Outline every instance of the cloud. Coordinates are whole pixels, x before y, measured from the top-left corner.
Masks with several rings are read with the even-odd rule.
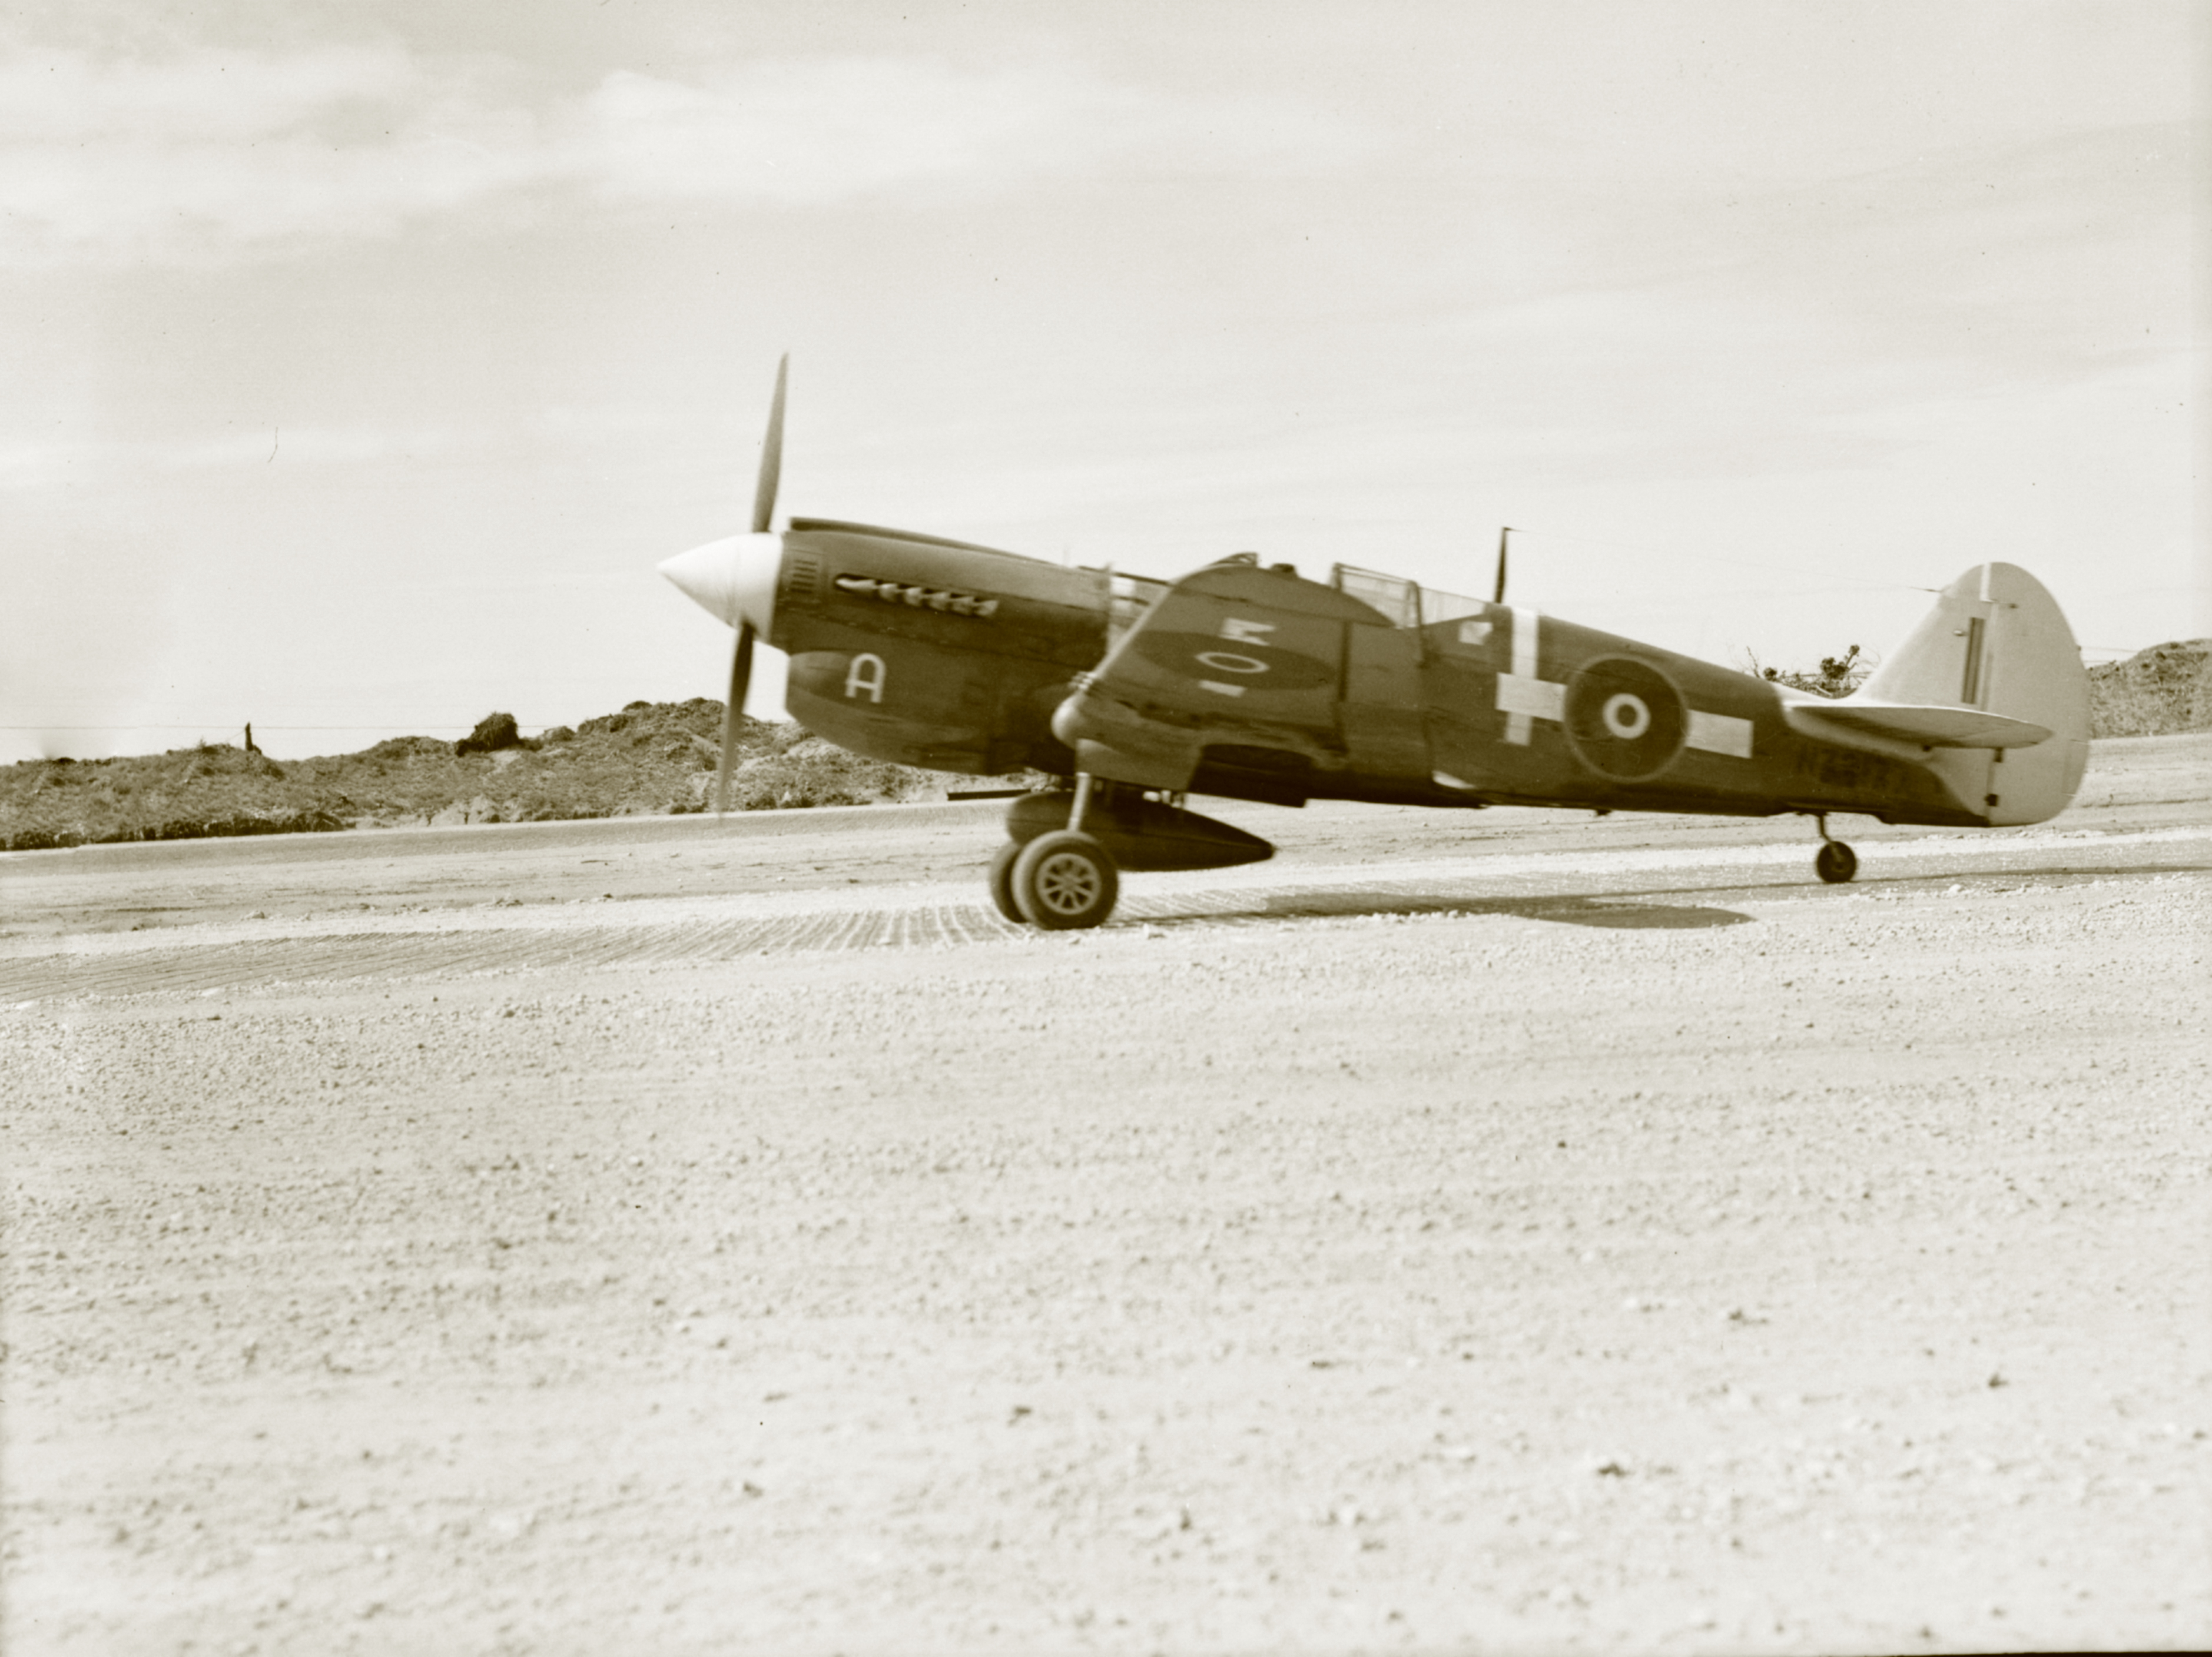
[[[527,118],[513,111],[472,106],[462,76],[434,77],[398,52],[341,49],[287,55],[199,52],[156,63],[95,64],[79,53],[23,54],[0,64],[0,263],[46,264],[85,259],[155,261],[198,258],[305,238],[388,234],[415,216],[459,208],[532,176]]]
[[[362,426],[264,429],[183,440],[0,443],[0,495],[131,477],[244,467],[347,466],[392,462],[434,464],[479,458],[509,440],[482,428],[447,426],[381,427]]]
[[[284,56],[201,51],[160,62],[95,63],[80,52],[26,53],[0,63],[0,141],[67,146],[113,141],[255,142],[356,104],[386,104],[416,94],[419,77],[409,59],[395,50],[343,48]]]
[[[1326,166],[1363,154],[1370,142],[1351,124],[1261,100],[1197,106],[1073,70],[968,72],[931,60],[879,58],[768,64],[731,71],[695,86],[625,72],[611,75],[584,101],[570,144],[574,169],[612,195],[790,202],[830,201],[933,181],[1001,186],[1112,167],[1141,171],[1259,170],[1280,165]]]
[[[0,64],[0,264],[191,260],[332,238],[386,236],[416,221],[583,191],[606,202],[684,200],[740,207],[819,205],[918,187],[989,192],[1110,169],[1164,173],[1328,167],[1367,152],[1373,142],[1351,123],[1267,100],[1196,102],[1105,80],[1074,66],[975,70],[925,58],[857,58],[779,60],[711,70],[685,81],[618,70],[582,95],[535,106],[459,65],[417,59],[392,48],[264,53],[196,52],[155,63],[96,63],[79,53],[23,54]]]

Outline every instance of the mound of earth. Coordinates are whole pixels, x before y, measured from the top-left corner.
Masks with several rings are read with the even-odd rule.
[[[408,825],[557,820],[694,812],[712,808],[724,707],[720,701],[699,698],[673,703],[633,702],[614,713],[521,738],[505,716],[492,714],[459,744],[424,736],[388,738],[359,752],[277,763],[257,752],[209,743],[157,756],[22,762],[0,771],[0,850],[32,850],[100,842]],[[844,805],[943,796],[945,776],[855,756],[810,736],[797,725],[745,719],[740,721],[730,798],[732,810]]]
[[[2100,737],[2166,735],[2212,729],[2212,638],[2155,645],[2124,661],[2091,667],[2093,736]]]

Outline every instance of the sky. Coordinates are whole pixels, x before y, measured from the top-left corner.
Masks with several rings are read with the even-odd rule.
[[[351,751],[392,734],[458,735],[495,709],[535,731],[647,701],[721,694],[732,635],[656,575],[659,560],[744,527],[777,357],[793,355],[781,511],[890,525],[1164,579],[1248,548],[1322,580],[1337,561],[1486,595],[1500,526],[1514,525],[1511,598],[1552,614],[1737,666],[1897,644],[1947,580],[1987,557],[2022,563],[2054,590],[2092,661],[2212,630],[2204,458],[2212,159],[2207,124],[2212,5],[2204,2],[1449,0],[903,4],[861,0],[573,0],[0,3],[0,760],[147,752],[254,735],[276,757]],[[750,711],[780,713],[781,660],[764,651]]]

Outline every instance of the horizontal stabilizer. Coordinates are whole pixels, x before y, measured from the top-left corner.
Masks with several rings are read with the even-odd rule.
[[[1792,724],[1819,735],[1823,726],[1892,738],[1928,748],[2007,750],[2028,748],[2049,740],[2054,733],[2050,727],[1966,706],[1871,701],[1853,698],[1838,701],[1792,702],[1787,710]]]

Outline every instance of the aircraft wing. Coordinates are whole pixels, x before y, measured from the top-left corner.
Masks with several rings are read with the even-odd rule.
[[[1389,629],[1389,620],[1359,599],[1240,558],[1207,567],[1177,581],[1121,639],[1098,669],[1083,677],[1054,716],[1054,730],[1078,755],[1082,769],[1119,780],[1176,790],[1188,786],[1203,753],[1225,750],[1265,772],[1284,772],[1276,786],[1261,778],[1251,798],[1266,798],[1272,785],[1295,794],[1294,774],[1344,767],[1340,701],[1348,622]]]
[[[1792,725],[1817,737],[1826,730],[1887,737],[1923,747],[1999,750],[2031,747],[2050,739],[2054,731],[2040,725],[1960,705],[1894,703],[1849,698],[1835,701],[1791,701],[1785,710]]]

